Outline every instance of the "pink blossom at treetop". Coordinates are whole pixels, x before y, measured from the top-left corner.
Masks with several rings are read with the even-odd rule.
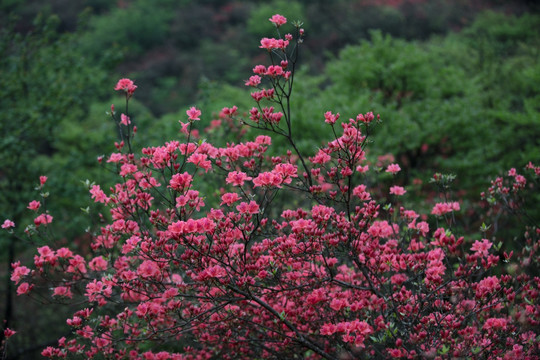
[[[125,78],[121,78],[117,83],[114,89],[114,90],[119,91],[125,91],[128,96],[132,96],[135,91],[137,87],[132,80]]]
[[[360,122],[369,123],[373,122],[374,116],[373,112],[369,112],[364,115],[360,114],[357,115],[356,120]],[[379,118],[379,114],[377,117]]]
[[[285,24],[286,24],[287,20],[285,17],[279,14],[275,14],[268,20],[271,22],[277,27],[279,27]]]
[[[332,125],[339,119],[340,115],[339,113],[334,114],[333,115],[331,111],[328,111],[324,114],[325,118],[325,122]]]
[[[199,116],[201,116],[202,112],[195,107],[192,107],[186,111],[186,115],[187,114],[190,121],[199,120],[200,120]]]
[[[46,182],[48,178],[46,177],[48,176],[40,176],[39,181],[40,179],[40,185],[43,186]]]

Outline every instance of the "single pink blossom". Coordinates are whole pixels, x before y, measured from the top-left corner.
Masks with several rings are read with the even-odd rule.
[[[17,333],[13,330],[9,328],[6,328],[4,331],[4,336],[7,340],[8,339]]]
[[[264,75],[266,72],[266,67],[263,65],[257,65],[253,68],[253,72],[256,74],[260,75]]]
[[[122,113],[121,116],[121,122],[119,122],[123,125],[128,126],[130,124],[131,124],[130,118],[126,115]]]
[[[35,201],[31,201],[27,207],[29,209],[34,211],[39,209],[41,205],[42,204],[38,201],[34,200]]]
[[[339,119],[340,115],[339,113],[334,114],[333,115],[331,111],[328,111],[324,114],[325,118],[325,122],[332,125]]]
[[[90,192],[92,196],[91,198],[96,202],[98,202],[106,204],[110,201],[110,198],[105,195],[105,194],[101,189],[99,185],[93,185],[91,189],[90,188]]]
[[[287,20],[285,17],[279,14],[275,14],[270,18],[269,19],[270,22],[275,23],[273,24],[277,27],[283,26],[282,25],[286,24]]]
[[[107,269],[108,263],[102,256],[97,256],[90,261],[89,264],[90,269],[94,271],[103,271]]]
[[[63,297],[72,298],[72,293],[70,288],[65,286],[59,286],[55,288],[52,296],[56,296]]]
[[[246,86],[256,87],[257,86],[261,83],[261,77],[257,75],[252,75],[245,83]]]
[[[226,193],[221,197],[222,201],[220,205],[226,204],[229,206],[240,199],[239,195],[236,193]]]
[[[133,94],[137,87],[132,80],[125,78],[123,78],[118,81],[114,89],[114,90],[119,91],[125,91],[129,96],[133,95]]]
[[[398,164],[391,164],[387,166],[386,172],[394,174],[395,174],[402,170]]]
[[[2,225],[1,227],[4,229],[8,229],[14,227],[15,225],[16,224],[12,221],[8,219],[6,219]]]
[[[406,191],[403,187],[397,186],[392,186],[390,189],[390,194],[392,194],[398,196],[404,195],[406,192]]]
[[[234,186],[243,186],[244,182],[247,180],[252,180],[252,178],[248,176],[247,175],[246,173],[237,171],[233,171],[228,174],[226,181],[226,183],[231,184]]]
[[[476,254],[484,256],[488,256],[488,252],[492,245],[492,244],[493,243],[486,239],[482,239],[482,241],[481,242],[477,240],[476,240],[471,248],[472,251],[475,251]]]
[[[190,109],[186,111],[186,113],[188,116],[190,121],[200,120],[199,116],[201,116],[202,112],[195,107],[191,107]]]
[[[32,288],[32,286],[25,282],[23,283],[21,283],[17,289],[17,295],[21,295],[29,293]]]

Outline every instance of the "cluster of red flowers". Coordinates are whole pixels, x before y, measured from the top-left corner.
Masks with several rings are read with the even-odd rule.
[[[114,90],[119,91],[123,91],[128,95],[126,96],[131,97],[134,93],[137,88],[137,87],[132,80],[125,78],[123,78],[118,81],[114,89]]]
[[[448,201],[436,204],[430,214],[422,214],[402,206],[384,207],[365,180],[380,173],[369,168],[365,152],[368,130],[376,116],[369,112],[338,124],[339,114],[324,113],[324,121],[332,127],[333,138],[312,157],[304,156],[295,146],[288,107],[294,70],[284,71],[295,62],[294,53],[286,53],[292,37],[262,40],[261,45],[280,60],[279,66],[257,66],[246,85],[258,87],[266,80],[272,87],[252,94],[257,103],[243,122],[286,138],[294,149],[285,155],[271,157],[266,154],[272,138],[261,135],[253,140],[216,148],[211,142],[189,141],[202,112],[193,106],[186,113],[189,122],[181,124],[186,141],[170,141],[159,147],[144,148],[141,156],[125,149],[122,142],[106,161],[117,168],[120,180],[106,192],[98,184],[88,186],[93,200],[109,210],[109,219],[93,237],[91,258],[86,259],[66,248],[39,247],[32,269],[16,262],[10,279],[17,284],[20,296],[35,290],[37,277],[61,275],[52,290],[53,298],[75,299],[84,305],[66,322],[73,332],[72,339],[61,338],[56,347],[47,347],[42,354],[52,359],[73,356],[140,359],[287,358],[331,359],[364,357],[395,358],[441,357],[516,358],[538,358],[537,327],[540,323],[540,278],[531,275],[530,268],[538,265],[539,229],[527,233],[526,244],[514,257],[499,255],[490,239],[475,240],[455,235],[450,226],[441,225],[444,216],[460,210],[460,203]],[[222,186],[217,199],[202,186],[210,175],[218,177]],[[526,180],[511,170],[513,192],[525,191]],[[131,96],[136,87],[129,79],[121,79],[115,87]],[[491,196],[510,193],[498,179],[489,190]],[[52,216],[43,212],[36,217],[35,226],[51,226]],[[237,107],[222,109],[219,118],[238,118]],[[393,185],[388,192],[400,197],[407,193],[403,186]],[[400,166],[392,162],[381,175],[400,173]],[[269,19],[277,28],[286,24],[284,16],[276,15]],[[33,200],[27,208],[39,212],[41,202]],[[285,194],[285,208],[280,209],[275,198]],[[1,227],[13,232],[14,224],[7,219]],[[297,46],[304,30],[297,28]],[[279,113],[267,102],[279,105]],[[438,225],[431,231],[429,221]],[[8,329],[5,337],[15,333]]]

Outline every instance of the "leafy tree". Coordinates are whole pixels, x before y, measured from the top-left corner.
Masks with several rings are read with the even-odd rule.
[[[0,141],[0,160],[2,167],[0,174],[0,214],[22,224],[27,218],[24,214],[30,195],[38,184],[37,179],[46,172],[48,163],[62,151],[61,159],[56,162],[54,167],[60,174],[54,181],[66,196],[71,196],[79,181],[71,178],[69,165],[76,167],[74,163],[69,164],[64,161],[72,155],[58,140],[58,133],[67,126],[84,123],[87,106],[102,94],[105,74],[98,64],[90,62],[78,51],[74,35],[58,35],[57,28],[59,21],[57,17],[37,17],[35,24],[36,30],[26,34],[17,33],[5,27],[0,37],[0,51],[3,55],[0,60],[0,73],[4,83],[0,90],[0,130],[3,135]],[[3,264],[10,268],[17,254],[28,246],[3,232],[1,236],[0,249]],[[4,326],[9,326],[18,319],[12,315],[21,313],[12,302],[12,287],[7,276],[2,283]],[[82,223],[77,216],[71,217],[72,225],[66,222],[62,232],[66,236],[81,235]],[[51,208],[59,218],[68,213],[73,215],[75,203],[69,204],[61,200],[58,208],[53,203]],[[83,161],[77,161],[78,168],[86,166]],[[41,341],[47,337],[42,334],[34,340]],[[84,136],[79,140],[84,143]],[[78,205],[75,211],[80,212]]]

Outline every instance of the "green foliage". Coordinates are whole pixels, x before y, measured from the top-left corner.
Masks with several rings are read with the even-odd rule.
[[[358,46],[347,47],[340,52],[340,61],[328,64],[327,72],[334,83],[347,86],[342,90],[349,91],[356,91],[360,89],[367,89],[374,92],[381,92],[387,102],[404,97],[424,97],[426,89],[425,80],[431,77],[427,65],[425,51],[418,45],[384,35],[379,31],[372,31],[370,41],[365,40]],[[343,66],[348,63],[347,67]]]
[[[83,51],[94,58],[98,58],[103,54],[111,50],[124,53],[131,57],[140,55],[145,51],[164,41],[169,31],[169,23],[174,16],[173,7],[175,2],[168,0],[155,1],[139,0],[132,3],[126,8],[114,8],[106,15],[98,17],[91,17],[88,26],[88,31],[80,38],[80,45]]]
[[[3,135],[0,141],[0,160],[3,170],[0,176],[0,207],[3,215],[7,217],[18,217],[23,209],[15,208],[16,204],[22,204],[21,198],[27,198],[38,177],[44,170],[40,156],[53,156],[58,150],[54,137],[59,125],[63,122],[80,123],[85,116],[87,104],[104,92],[105,74],[96,63],[91,63],[77,50],[74,35],[58,35],[56,28],[58,21],[57,17],[52,16],[48,18],[36,20],[37,31],[26,35],[17,34],[7,29],[3,30],[0,46],[3,55],[0,60],[0,69],[3,85],[0,89],[0,106],[3,110],[0,114],[0,130]]]
[[[53,238],[60,243],[70,242],[76,248],[91,220],[79,210],[81,205],[89,202],[88,194],[81,185],[79,176],[87,176],[96,165],[95,157],[87,154],[94,153],[97,139],[94,126],[87,126],[86,117],[90,104],[109,92],[112,87],[98,61],[89,61],[77,46],[76,34],[60,34],[58,30],[59,20],[56,16],[40,16],[34,21],[35,31],[25,34],[15,32],[12,26],[0,30],[0,76],[2,83],[0,90],[0,131],[2,135],[0,141],[0,218],[13,220],[20,228],[32,223],[34,213],[25,208],[30,200],[42,201],[42,210],[51,212],[58,226]],[[14,339],[11,351],[23,351],[34,345],[50,341],[49,336],[61,336],[62,324],[58,324],[60,309],[39,319],[31,318],[32,306],[18,300],[9,312],[9,297],[13,297],[13,287],[4,286],[4,280],[9,282],[9,272],[2,271],[2,302],[0,307],[5,326],[17,327],[21,336]],[[35,248],[37,244],[18,240],[4,231],[0,235],[0,253],[3,267],[9,267],[14,260],[13,255],[23,253],[30,244]],[[39,175],[50,176],[46,186],[56,188],[54,196],[43,199],[35,188],[39,185]],[[52,331],[35,333],[34,329],[44,329],[48,326]],[[94,158],[94,163],[90,164],[89,158]],[[22,357],[31,358],[27,352]]]

